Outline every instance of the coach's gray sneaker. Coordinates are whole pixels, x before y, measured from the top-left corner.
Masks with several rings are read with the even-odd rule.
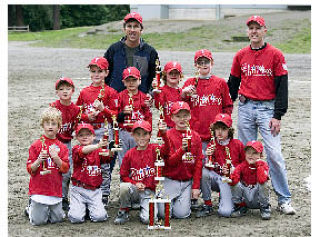
[[[293,215],[297,212],[295,210],[291,205],[291,203],[287,202],[286,203],[282,203],[282,204],[278,206],[278,210],[281,211],[279,212],[287,215]]]
[[[115,220],[114,219],[114,224],[116,224],[120,225],[125,223],[129,221],[129,213],[127,211],[123,210],[119,210],[119,211]]]
[[[213,210],[212,206],[204,205],[203,205],[201,209],[198,212],[197,210],[196,216],[197,218],[202,217],[204,217],[209,216],[213,214]]]
[[[260,213],[262,220],[269,220],[271,217],[271,210],[270,205],[266,207],[261,207],[260,209]]]
[[[230,216],[231,217],[239,217],[244,216],[247,212],[248,211],[247,207],[243,206],[238,206],[240,207],[236,207],[232,212]]]

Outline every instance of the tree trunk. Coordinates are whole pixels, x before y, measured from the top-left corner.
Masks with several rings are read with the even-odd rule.
[[[22,5],[16,5],[16,25],[18,26],[22,26],[24,25],[23,12]]]
[[[53,5],[53,30],[59,30],[60,28],[60,6],[58,5]]]

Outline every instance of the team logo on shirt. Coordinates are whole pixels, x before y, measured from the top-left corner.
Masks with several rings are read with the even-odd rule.
[[[151,177],[155,175],[155,168],[151,168],[153,167],[146,166],[145,168],[135,169],[136,168],[131,168],[130,177],[134,180],[136,181],[140,181],[148,177]]]
[[[61,133],[71,131],[72,125],[72,123],[70,122],[63,124],[60,129],[59,131],[60,135]]]
[[[273,73],[271,68],[266,68],[262,65],[252,65],[245,63],[241,66],[241,68],[242,72],[246,75],[244,76],[261,76],[270,77],[274,74]]]
[[[200,106],[200,107],[205,106],[217,105],[221,105],[222,101],[222,98],[220,97],[218,97],[213,94],[208,94],[210,95],[202,95],[201,97],[198,95],[191,97],[191,101],[193,105],[193,107]]]
[[[87,171],[89,176],[100,176],[101,174],[101,169],[97,166],[87,166]]]

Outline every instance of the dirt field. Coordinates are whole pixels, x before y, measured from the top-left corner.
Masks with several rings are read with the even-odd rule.
[[[114,226],[113,221],[118,210],[119,168],[114,169],[111,193],[111,202],[108,212],[110,219],[103,223],[92,223],[88,221],[79,225],[73,225],[67,220],[60,224],[32,227],[23,212],[28,200],[28,190],[29,176],[25,168],[30,144],[40,136],[39,117],[42,110],[51,102],[57,99],[54,89],[54,83],[60,75],[71,77],[75,82],[76,90],[73,96],[73,102],[77,98],[81,88],[89,85],[89,74],[86,67],[88,63],[93,57],[103,55],[104,50],[69,49],[32,48],[26,43],[10,42],[8,50],[9,63],[8,86],[9,97],[8,112],[9,118],[8,131],[9,135],[8,152],[9,156],[8,165],[8,200],[8,222],[9,236],[87,236],[91,235],[100,236],[127,236],[131,235],[140,236],[154,235],[159,236],[311,236],[311,192],[306,188],[305,178],[310,177],[311,152],[311,55],[286,55],[289,72],[289,109],[282,121],[282,145],[283,154],[286,160],[290,189],[292,193],[292,202],[297,211],[297,215],[291,216],[280,215],[276,210],[277,204],[276,194],[272,192],[271,202],[272,206],[272,219],[268,221],[262,221],[258,210],[253,210],[246,216],[239,219],[220,218],[216,215],[205,218],[196,219],[193,212],[192,217],[185,220],[172,220],[172,231],[148,231],[146,226],[140,224],[138,217],[138,211],[131,211],[131,221],[123,226]],[[181,62],[186,77],[193,75],[193,68],[192,64],[194,52],[159,51],[159,55],[162,63],[172,60],[177,60]],[[214,53],[215,64],[213,73],[224,78],[228,77],[234,53]],[[233,114],[234,128],[237,123],[237,108],[236,103]],[[217,195],[214,195],[213,202],[217,211]]]

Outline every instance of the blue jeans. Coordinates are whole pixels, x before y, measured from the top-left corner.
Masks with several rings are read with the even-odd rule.
[[[291,201],[291,194],[289,190],[287,177],[285,163],[281,151],[281,138],[280,134],[274,137],[271,133],[271,131],[269,127],[269,123],[273,116],[274,110],[274,100],[266,101],[256,101],[248,100],[244,103],[239,101],[238,116],[238,133],[239,139],[245,146],[248,141],[257,140],[258,129],[262,137],[267,158],[267,162],[269,166],[272,185],[275,191],[278,196],[278,203],[280,204]]]

